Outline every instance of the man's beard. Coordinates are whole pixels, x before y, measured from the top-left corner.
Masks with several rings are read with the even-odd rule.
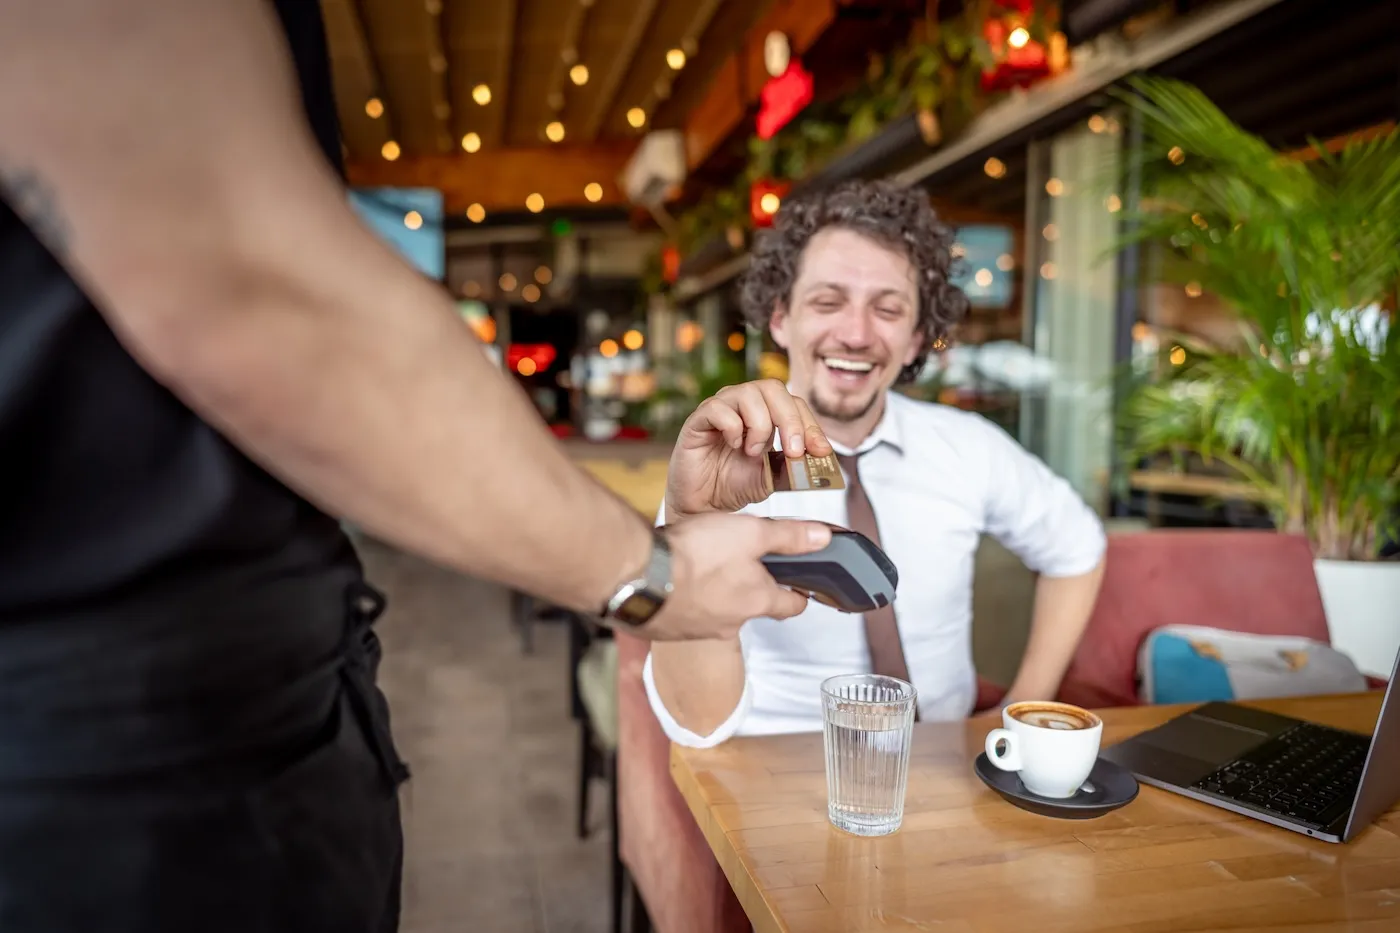
[[[872,392],[869,398],[861,405],[851,408],[845,408],[828,404],[822,397],[820,392],[816,391],[811,392],[810,404],[813,411],[818,417],[827,418],[837,422],[846,423],[856,421],[866,416],[879,402],[882,392],[877,390]]]

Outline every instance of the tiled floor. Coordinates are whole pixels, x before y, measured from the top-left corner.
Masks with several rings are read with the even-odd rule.
[[[518,933],[590,933],[609,929],[610,848],[603,785],[595,785],[592,805],[594,833],[584,842],[575,837],[578,730],[569,712],[566,631],[559,625],[538,626],[533,655],[526,656],[508,620],[509,596],[499,588],[444,572],[376,544],[359,543],[371,581],[389,596],[389,609],[377,627],[386,650],[380,681],[391,702],[396,740],[414,775],[404,788],[405,865],[403,933]]]

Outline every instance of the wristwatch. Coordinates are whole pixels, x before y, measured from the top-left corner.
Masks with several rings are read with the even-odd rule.
[[[641,576],[623,583],[609,600],[601,615],[604,619],[632,629],[645,625],[662,607],[672,591],[671,551],[661,529],[652,529],[653,544],[650,556]]]

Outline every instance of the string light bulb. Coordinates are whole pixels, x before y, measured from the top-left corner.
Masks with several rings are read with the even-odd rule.
[[[561,142],[565,137],[565,128],[563,123],[557,120],[549,122],[545,129],[545,134],[548,140],[555,143]]]
[[[482,142],[480,135],[475,132],[468,132],[462,137],[461,144],[463,150],[470,154],[478,152],[481,148]]]
[[[646,124],[646,115],[644,110],[639,107],[633,107],[627,111],[627,122],[634,128],[640,129]]]
[[[581,86],[586,85],[590,77],[589,70],[586,65],[580,64],[576,64],[570,70],[569,75],[572,82],[577,86]]]
[[[584,187],[584,197],[591,203],[597,203],[602,200],[604,191],[600,183],[595,182],[591,182]]]
[[[365,107],[365,111],[368,116],[373,119],[379,119],[383,114],[385,109],[382,100],[377,97],[371,97],[366,102]]]
[[[398,159],[401,153],[401,149],[398,143],[392,139],[383,144],[381,148],[381,154],[385,160],[393,162]]]
[[[545,206],[543,197],[538,193],[532,193],[526,197],[526,206],[529,211],[533,213],[539,213],[543,211]]]
[[[486,106],[492,101],[492,93],[489,85],[483,83],[475,86],[472,91],[472,98],[479,106]]]

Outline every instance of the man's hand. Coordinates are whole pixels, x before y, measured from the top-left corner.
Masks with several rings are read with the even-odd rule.
[[[801,554],[820,550],[830,542],[830,528],[821,522],[766,519],[743,515],[705,514],[667,529],[667,538],[671,546],[674,590],[662,609],[638,634],[653,640],[710,639],[734,638],[747,619],[764,616],[782,620],[799,614],[807,608],[808,598],[777,584],[760,561],[767,554]]]
[[[790,459],[809,453],[820,457],[831,453],[832,447],[804,401],[791,395],[783,383],[773,378],[726,387],[700,405],[684,424],[670,459],[666,497],[667,522],[710,511],[733,512],[765,499],[773,491],[766,465],[766,452],[772,449],[775,428],[782,438],[784,451]]]

